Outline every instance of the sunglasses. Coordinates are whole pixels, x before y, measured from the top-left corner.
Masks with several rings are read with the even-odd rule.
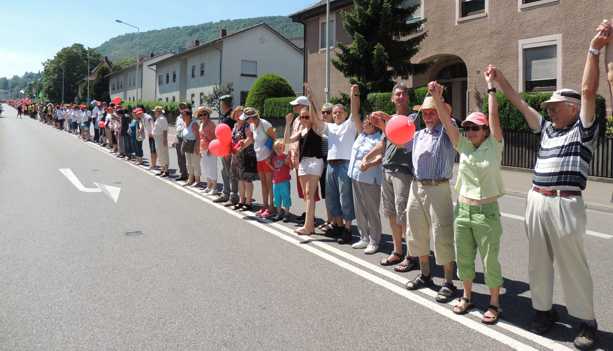
[[[308,120],[311,118],[308,116],[300,116],[300,119],[303,120]]]
[[[484,129],[484,126],[479,126],[473,125],[475,126],[467,126],[463,128],[467,131],[471,131],[476,132],[481,130]]]
[[[322,111],[322,114],[330,114],[333,112],[331,111]]]

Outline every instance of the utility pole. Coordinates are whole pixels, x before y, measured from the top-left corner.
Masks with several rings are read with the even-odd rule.
[[[325,70],[325,85],[326,83],[325,92],[326,102],[330,102],[330,0],[326,0],[326,38],[325,43],[326,41],[325,57],[326,61]]]
[[[138,46],[136,46],[137,50],[136,61],[136,80],[135,84],[136,90],[136,100],[140,100],[139,97],[139,90],[138,88],[140,84],[139,75],[139,59]],[[135,28],[137,31],[137,39],[140,32],[140,28],[138,26],[130,24],[116,18],[115,22],[126,25],[130,27]],[[142,86],[141,88],[141,98],[142,96]]]

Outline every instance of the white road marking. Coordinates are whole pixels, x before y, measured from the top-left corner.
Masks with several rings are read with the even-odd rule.
[[[337,258],[312,246],[321,248],[371,270],[381,275],[404,285],[407,280],[393,273],[347,253],[326,243],[303,239],[295,234],[291,230],[277,223],[265,224],[259,222],[249,221],[248,223],[265,231],[289,243],[314,254],[371,282],[387,289],[399,295],[465,326],[517,350],[537,350],[533,347],[472,319],[457,315],[443,305],[422,297],[420,293],[433,297],[436,293],[429,290],[421,290],[417,292],[412,292]],[[497,326],[528,340],[555,351],[568,351],[573,350],[554,341],[535,334],[500,320]],[[203,195],[187,189],[169,180],[159,178],[139,166],[128,163],[123,163],[141,171],[209,205],[217,208],[236,218],[243,219],[244,215],[208,200]],[[94,145],[86,144],[94,149],[106,151],[102,152],[115,160],[106,150]],[[480,313],[474,311],[470,314],[480,317]],[[273,227],[281,230],[272,230]]]
[[[71,169],[67,168],[58,169],[79,191],[87,193],[103,193],[114,201],[114,203],[117,203],[118,199],[121,189],[117,187],[112,186],[94,182],[96,186],[95,188],[89,188],[85,187]]]

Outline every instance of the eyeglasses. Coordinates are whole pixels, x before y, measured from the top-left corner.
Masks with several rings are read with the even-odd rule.
[[[484,126],[478,126],[474,125],[476,126],[467,126],[463,128],[467,131],[471,131],[476,132],[481,130],[484,129]]]

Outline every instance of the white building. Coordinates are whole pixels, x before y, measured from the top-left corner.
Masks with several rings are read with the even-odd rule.
[[[125,101],[134,101],[138,100],[147,101],[155,100],[157,85],[155,67],[150,65],[173,55],[169,53],[156,56],[151,55],[145,59],[140,60],[138,74],[136,70],[136,64],[131,65],[119,71],[109,74],[109,94],[111,99],[118,97]],[[137,74],[139,82],[137,83]]]
[[[272,73],[285,78],[296,92],[302,92],[303,76],[303,51],[291,41],[265,23],[262,23],[228,35],[223,29],[219,38],[200,45],[197,40],[191,48],[148,65],[157,67],[157,92],[156,99],[160,101],[186,101],[196,105],[201,105],[205,95],[209,94],[215,86],[232,83],[234,90],[234,101],[243,104],[249,90],[256,79],[263,74]]]

